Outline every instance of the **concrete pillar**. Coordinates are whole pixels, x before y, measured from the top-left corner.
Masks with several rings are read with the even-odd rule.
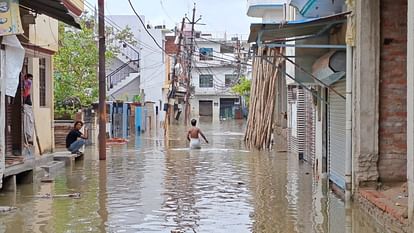
[[[356,17],[356,47],[354,56],[355,62],[355,70],[353,80],[353,102],[354,106],[353,121],[353,174],[354,184],[356,188],[362,183],[375,183],[379,177],[377,164],[379,155],[378,133],[379,125],[379,93],[380,49],[380,1],[375,1],[357,0],[355,13]]]
[[[408,207],[408,214],[410,222],[413,227],[414,223],[414,66],[412,65],[414,61],[414,1],[408,1],[408,13],[407,32],[408,36],[407,41],[407,82],[407,176],[409,196]]]
[[[19,184],[32,184],[34,181],[34,174],[33,170],[29,170],[29,171],[24,172],[18,175],[19,176],[18,178]]]
[[[17,182],[16,175],[12,175],[4,179],[4,181],[3,185],[2,190],[8,192],[16,192],[17,188]]]

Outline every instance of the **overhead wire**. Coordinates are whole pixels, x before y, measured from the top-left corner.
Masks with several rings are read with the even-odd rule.
[[[131,1],[132,0],[128,0],[130,6],[134,13],[137,17],[143,26],[143,27],[148,35],[150,36],[159,49],[160,49],[168,56],[172,56],[168,54],[165,50],[157,41],[154,36],[150,33],[142,19],[137,12],[134,7]]]
[[[121,26],[120,26],[109,17],[106,15],[104,15],[104,19],[106,23],[119,32],[123,30]],[[141,45],[143,47],[151,51],[155,52],[159,52],[159,50],[158,49],[151,46],[152,45],[147,44],[142,41],[137,41],[137,43]],[[85,0],[86,6],[89,10],[94,11],[95,11],[95,9],[93,5],[89,2],[86,0]]]

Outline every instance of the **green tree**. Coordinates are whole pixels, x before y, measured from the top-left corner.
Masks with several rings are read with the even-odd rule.
[[[59,49],[57,53],[54,57],[54,84],[55,118],[70,117],[80,108],[89,106],[98,99],[98,80],[97,75],[99,58],[98,53],[98,38],[95,32],[95,21],[93,17],[89,16],[85,16],[80,20],[81,30],[66,27],[62,24],[59,25]],[[106,61],[111,61],[119,52],[119,46],[115,46],[113,42],[126,42],[133,45],[137,43],[130,28],[128,27],[119,32],[115,32],[112,28],[106,26],[106,42],[107,46],[106,57]]]
[[[231,88],[232,92],[233,92],[245,98],[247,105],[249,105],[250,94],[251,86],[251,80],[248,79],[244,76],[242,76],[237,84],[235,85]]]

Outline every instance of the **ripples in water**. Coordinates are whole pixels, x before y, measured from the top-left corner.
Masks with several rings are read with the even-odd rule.
[[[331,233],[346,233],[345,222],[345,212],[343,203],[328,192],[325,184],[313,180],[311,168],[305,163],[299,162],[294,156],[284,153],[249,151],[243,145],[243,125],[238,122],[229,122],[216,125],[207,125],[203,123],[203,130],[211,142],[199,150],[189,150],[183,136],[184,128],[179,128],[172,130],[171,140],[164,140],[161,132],[157,135],[143,135],[129,141],[129,145],[113,145],[108,150],[108,161],[98,162],[95,148],[89,148],[84,161],[79,162],[63,171],[57,177],[54,183],[49,184],[36,182],[32,185],[22,185],[16,194],[8,193],[0,195],[0,204],[18,206],[18,210],[8,215],[0,215],[0,232],[170,232],[175,229],[185,232],[216,232],[304,233],[310,232]],[[355,229],[363,229],[356,232],[378,233],[377,228],[366,218],[361,218],[353,216]],[[80,191],[81,199],[38,199],[29,197],[48,193],[62,194]]]

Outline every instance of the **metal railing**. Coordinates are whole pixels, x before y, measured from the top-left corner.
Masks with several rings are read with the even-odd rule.
[[[139,68],[139,60],[129,60],[128,62],[124,63],[116,69],[106,76],[107,82],[107,90],[109,90],[112,88],[124,79],[130,75],[130,73],[134,73],[124,70],[129,67],[130,64],[136,64]]]
[[[108,91],[116,85],[127,77],[128,77],[132,72],[126,68],[130,68],[139,73],[140,65],[140,53],[136,47],[132,45],[127,42],[114,39],[109,44],[117,49],[118,51],[117,57],[123,64],[113,71],[106,76],[107,84],[107,89]],[[111,36],[115,38],[115,34],[111,32]]]

